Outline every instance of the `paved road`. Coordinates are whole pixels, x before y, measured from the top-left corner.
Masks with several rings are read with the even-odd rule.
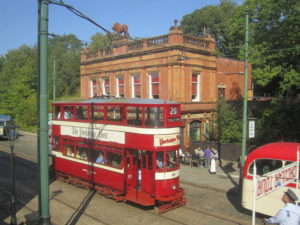
[[[23,156],[27,158],[32,160],[37,161],[37,136],[34,134],[27,132],[20,132],[17,140],[14,141],[14,149],[17,156]],[[10,147],[10,142],[6,140],[0,139],[0,146],[5,150],[9,152],[10,150],[9,145]]]
[[[236,187],[238,183],[237,168],[231,165],[227,169],[226,166],[222,167],[218,167],[217,175],[210,175],[205,168],[191,168],[187,166],[182,166],[180,177],[181,179],[181,186],[185,189],[188,200],[188,205],[157,216],[152,209],[144,209],[128,203],[117,203],[98,194],[57,181],[53,180],[50,181],[50,212],[53,224],[126,224],[130,225],[135,224],[214,224],[218,225],[227,224],[251,224],[251,215],[240,207],[240,195]],[[36,159],[36,136],[25,134],[15,142],[16,156],[16,193],[18,216],[18,222],[24,221],[24,215],[38,210],[38,200],[37,196],[39,191],[38,176],[38,165],[34,162],[27,159]],[[10,187],[8,166],[9,168],[9,142],[5,141],[0,141],[0,221],[4,220],[6,224],[9,223],[9,210],[10,202],[9,193]]]

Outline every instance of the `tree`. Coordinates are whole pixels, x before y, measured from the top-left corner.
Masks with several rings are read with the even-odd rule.
[[[296,0],[246,0],[242,6],[237,6],[232,0],[221,0],[219,5],[213,6],[208,6],[196,10],[192,13],[184,16],[181,22],[185,33],[202,37],[204,27],[209,28],[216,39],[217,50],[220,55],[232,58],[244,59],[245,14],[246,7],[248,7],[250,12],[249,43],[249,61],[252,65],[252,71],[255,90],[256,95],[261,95],[284,96],[284,95],[295,96],[300,93],[300,64],[298,63],[300,55],[300,1]]]
[[[229,103],[224,100],[220,100],[218,104],[217,113],[217,127],[218,141],[222,143],[241,143],[242,137],[242,123],[241,119],[239,115],[241,115],[237,109],[238,108],[242,108]]]
[[[11,50],[5,55],[0,57],[0,80],[1,84],[0,89],[0,113],[6,114],[12,116],[17,124],[21,126],[22,129],[36,129],[37,121],[37,59],[37,48],[24,45],[17,49]],[[53,61],[56,60],[57,92],[58,96],[65,95],[72,95],[78,91],[80,87],[80,72],[79,74],[80,60],[81,42],[73,35],[65,35],[63,36],[55,37],[49,39],[49,68],[48,76],[49,82],[49,94],[52,96]]]
[[[206,33],[210,33],[214,35],[216,42],[217,49],[221,55],[230,55],[234,56],[238,53],[239,49],[234,47],[241,44],[240,37],[236,34],[231,31],[237,31],[236,26],[239,23],[235,23],[238,8],[236,2],[229,0],[221,0],[219,5],[214,6],[210,5],[200,9],[195,10],[193,13],[185,15],[181,21],[184,33],[195,36],[203,37]],[[238,26],[240,30],[240,25],[238,25]]]
[[[48,78],[49,90],[49,97],[51,100],[53,93],[53,85],[57,86],[56,87],[56,96],[70,95],[74,95],[79,90],[80,86],[80,54],[82,46],[81,40],[77,39],[75,35],[66,35],[54,37],[49,39],[49,49],[48,68],[49,74]],[[53,82],[54,74],[54,62],[55,64],[55,83]]]
[[[89,47],[92,50],[107,49],[110,45],[111,47],[112,41],[112,36],[109,34],[104,35],[98,32],[96,34],[91,37],[92,42],[91,43]]]
[[[37,80],[36,65],[36,49],[24,45],[19,48],[14,50],[10,50],[1,60],[0,80],[1,84],[0,89],[0,112],[11,116],[15,119],[16,123],[22,127],[28,127],[36,125],[36,90],[37,86],[36,84]]]
[[[300,48],[300,9],[300,2],[296,0],[283,0],[279,1],[273,0],[249,0],[245,3],[249,6],[251,18],[250,32],[252,33],[250,43],[250,60],[253,64],[253,78],[257,87],[261,90],[262,94],[266,93],[272,95],[281,96],[285,95],[294,96],[300,93],[300,68],[299,64]]]
[[[259,145],[265,144],[271,142],[281,141],[292,142],[300,142],[300,122],[299,118],[300,110],[300,100],[294,101],[287,101],[283,99],[282,100],[274,101],[269,107],[264,110],[263,114],[259,119],[257,125],[257,132],[256,143]]]

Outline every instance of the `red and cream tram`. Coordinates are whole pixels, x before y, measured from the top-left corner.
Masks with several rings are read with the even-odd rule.
[[[82,186],[93,188],[104,195],[119,201],[127,200],[145,206],[156,206],[161,213],[185,204],[184,190],[179,185],[179,159],[181,116],[180,105],[174,102],[155,99],[112,99],[95,99],[75,101],[65,101],[53,103],[52,140],[52,151],[54,162],[55,177],[60,180]]]
[[[262,146],[254,150],[248,155],[244,165],[243,178],[242,201],[242,205],[244,208],[252,210],[253,204],[253,195],[254,165],[254,161],[256,165],[256,172],[257,178],[255,211],[264,214],[273,216],[285,205],[281,200],[283,193],[289,188],[293,190],[297,194],[299,199],[300,199],[299,191],[297,189],[299,184],[297,183],[299,174],[296,170],[300,167],[297,162],[297,151],[299,151],[300,143],[282,142],[270,143]]]

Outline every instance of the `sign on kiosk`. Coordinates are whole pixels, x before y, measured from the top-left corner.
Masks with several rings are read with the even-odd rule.
[[[257,199],[266,195],[282,186],[284,186],[296,180],[297,174],[297,162],[295,162],[283,167],[279,170],[275,170],[275,171],[270,173],[266,176],[258,178],[257,181],[257,186],[256,199]]]

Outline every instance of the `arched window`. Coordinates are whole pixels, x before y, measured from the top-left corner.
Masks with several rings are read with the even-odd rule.
[[[191,141],[200,141],[201,139],[201,122],[199,121],[195,121],[191,123],[190,124],[190,130],[189,132]]]

